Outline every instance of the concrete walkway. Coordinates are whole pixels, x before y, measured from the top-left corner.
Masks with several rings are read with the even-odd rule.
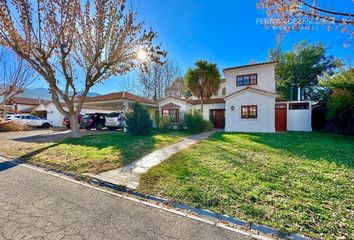
[[[207,138],[216,131],[207,132],[189,137],[182,141],[168,146],[164,148],[157,150],[138,160],[124,167],[105,172],[98,175],[93,175],[91,174],[87,175],[97,179],[101,180],[115,184],[125,186],[129,188],[136,189],[138,186],[141,175],[145,173],[151,168],[159,164],[168,158],[182,150],[191,146]]]

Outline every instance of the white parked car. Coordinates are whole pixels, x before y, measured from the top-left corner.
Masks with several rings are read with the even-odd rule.
[[[122,129],[126,126],[126,121],[125,116],[123,112],[112,112],[106,116],[106,120],[105,125],[107,128],[111,130]]]
[[[9,115],[5,117],[5,121],[14,121],[24,125],[36,127],[39,127],[48,128],[52,126],[52,122],[47,120],[42,119],[36,116],[31,115],[27,114],[17,114],[13,115]]]

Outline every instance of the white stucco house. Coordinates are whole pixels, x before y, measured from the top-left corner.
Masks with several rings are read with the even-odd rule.
[[[216,128],[223,128],[228,132],[263,132],[290,131],[311,131],[311,102],[307,101],[279,102],[277,99],[275,79],[275,72],[276,62],[266,62],[233,67],[224,69],[225,80],[224,78],[219,87],[211,99],[205,100],[202,114],[205,120],[212,120]],[[90,113],[109,113],[115,111],[125,111],[130,109],[132,103],[139,102],[147,107],[152,118],[157,110],[163,116],[169,116],[173,123],[178,123],[184,113],[194,111],[201,111],[201,107],[200,100],[195,97],[185,99],[180,96],[172,96],[156,101],[138,96],[127,92],[117,92],[109,94],[86,98],[82,109],[81,114]],[[34,113],[53,122],[53,126],[61,126],[64,116],[58,112],[54,104],[50,101],[44,101],[37,99],[31,99],[19,98],[13,97],[11,103],[16,112],[29,113]]]
[[[225,78],[220,86],[219,91],[210,99],[205,101],[202,116],[207,120],[212,119],[216,128],[224,128],[228,132],[263,132],[290,131],[311,131],[311,103],[307,101],[287,102],[281,102],[277,101],[276,87],[275,82],[275,72],[276,62],[267,62],[234,67],[224,69]],[[162,115],[168,115],[177,121],[182,112],[196,111],[200,110],[200,102],[197,98],[188,99],[184,99],[173,97],[169,97],[159,101],[158,106]]]

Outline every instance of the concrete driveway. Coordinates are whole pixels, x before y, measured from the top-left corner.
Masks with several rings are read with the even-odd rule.
[[[126,239],[204,239],[251,239],[231,231],[183,217],[161,210],[147,206],[87,187],[65,180],[22,166],[17,166],[7,162],[0,162],[0,239]]]

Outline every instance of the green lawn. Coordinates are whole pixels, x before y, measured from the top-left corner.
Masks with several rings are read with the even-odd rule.
[[[274,227],[286,232],[293,232],[300,233],[313,238],[324,239],[334,239],[339,236],[343,239],[349,239],[353,237],[354,227],[354,187],[354,137],[349,137],[319,133],[292,133],[275,134],[239,134],[217,133],[207,140],[175,155],[168,160],[153,168],[141,178],[140,191],[169,198],[175,201],[189,204],[196,207],[209,209],[215,212]]]
[[[155,132],[149,135],[143,136],[132,136],[126,133],[118,132],[108,134],[85,136],[79,139],[75,139],[69,138],[60,143],[50,143],[38,145],[37,149],[26,154],[22,157],[33,163],[43,165],[55,169],[79,174],[88,172],[93,173],[97,173],[117,168],[128,164],[157,149],[182,140],[189,133],[178,131],[173,131],[166,133],[161,133]]]

